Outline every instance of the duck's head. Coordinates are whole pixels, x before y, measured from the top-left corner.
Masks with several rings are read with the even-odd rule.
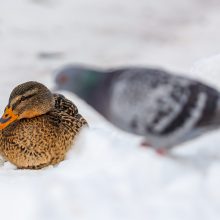
[[[88,98],[89,94],[90,95],[94,88],[96,88],[100,81],[103,79],[104,75],[102,71],[97,69],[84,66],[76,65],[69,65],[61,68],[57,70],[55,75],[56,89],[70,91],[74,93],[80,97],[84,99]]]
[[[54,105],[54,101],[53,96],[49,89],[47,87],[40,83],[32,81],[31,81],[19,85],[13,89],[10,96],[8,105],[6,107],[3,115],[1,119],[0,120],[0,130],[4,129],[6,127],[10,124],[17,120],[19,120],[25,118],[32,118],[46,113],[52,109]]]

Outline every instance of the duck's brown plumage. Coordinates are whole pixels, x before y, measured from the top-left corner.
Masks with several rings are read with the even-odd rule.
[[[64,159],[67,152],[69,150],[81,128],[87,124],[86,120],[79,114],[76,106],[62,95],[58,94],[54,94],[53,97],[54,101],[51,110],[44,114],[31,118],[25,118],[17,120],[10,124],[1,131],[1,136],[0,143],[2,153],[6,160],[8,160],[19,168],[39,169],[49,165],[55,165]]]

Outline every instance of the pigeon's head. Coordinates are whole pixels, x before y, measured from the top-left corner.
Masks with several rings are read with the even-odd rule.
[[[99,71],[81,66],[77,65],[71,65],[60,68],[56,72],[55,77],[56,89],[61,90],[65,90],[70,91],[76,94],[81,97],[83,97],[89,93],[93,88],[95,88],[101,77],[100,71]]]

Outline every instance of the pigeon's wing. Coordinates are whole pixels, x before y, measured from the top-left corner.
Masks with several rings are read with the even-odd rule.
[[[212,124],[214,120],[217,108],[219,97],[219,93],[215,90],[196,81],[190,80],[187,78],[175,76],[160,70],[134,68],[132,69],[123,71],[115,78],[111,88],[111,97],[109,107],[109,116],[111,121],[118,126],[127,131],[141,135],[145,135],[150,134],[158,136],[162,136],[171,135],[175,133],[187,132],[196,127],[204,127]]]

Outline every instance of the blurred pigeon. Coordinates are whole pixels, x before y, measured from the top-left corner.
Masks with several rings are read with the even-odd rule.
[[[139,135],[144,136],[147,143],[158,151],[168,150],[174,146],[217,128],[220,126],[220,93],[215,89],[200,82],[184,77],[174,75],[162,70],[145,68],[133,67],[104,70],[72,65],[59,69],[56,74],[56,82],[58,89],[68,90],[73,92],[83,99],[116,126],[128,132]]]

